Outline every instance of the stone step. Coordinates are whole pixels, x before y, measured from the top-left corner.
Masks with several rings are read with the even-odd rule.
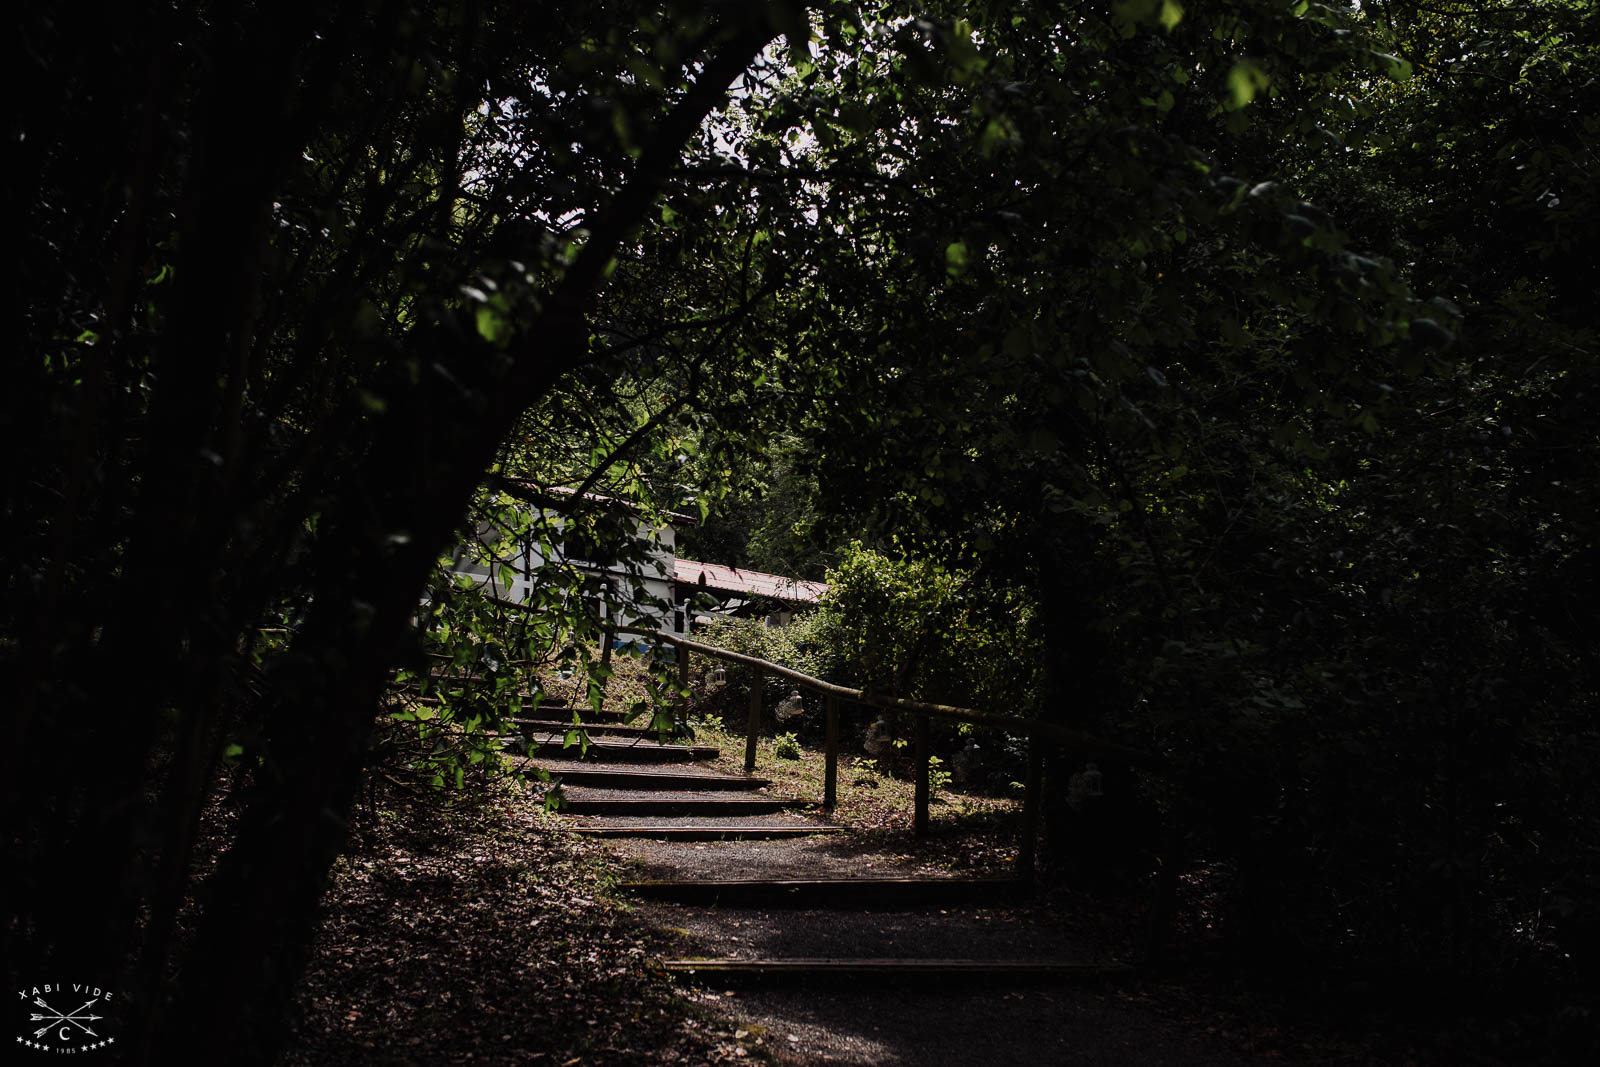
[[[564,729],[573,727],[572,717],[573,711],[563,706],[550,707],[542,704],[537,710],[525,714],[512,716],[508,721],[525,732],[532,727],[551,729],[557,728]],[[591,708],[584,707],[576,710],[581,724],[592,726],[626,725],[627,712],[619,710],[596,711]]]
[[[542,719],[537,720],[518,718],[511,721],[525,734],[564,734],[567,729],[580,728],[591,735],[653,739],[659,737],[659,732],[646,726],[633,726],[610,722],[583,722],[579,728],[569,721]],[[682,736],[677,730],[668,730],[666,737],[671,738]]]
[[[777,798],[735,794],[724,791],[690,792],[681,790],[650,792],[574,787],[566,790],[564,810],[567,814],[641,817],[689,816],[695,817],[767,815],[782,812],[791,806],[790,802]]]
[[[637,837],[668,841],[695,841],[779,839],[843,833],[841,828],[816,824],[801,825],[766,823],[737,823],[713,824],[668,823],[643,821],[629,824],[583,824],[572,826],[573,832],[585,836],[609,838]]]
[[[679,789],[701,791],[713,790],[752,791],[771,785],[770,779],[677,770],[655,770],[633,765],[592,763],[574,760],[540,759],[536,765],[564,783],[587,786],[640,789],[650,791]]]
[[[875,986],[945,984],[954,979],[980,980],[986,985],[1035,985],[1126,978],[1135,974],[1133,967],[1122,963],[1052,959],[1026,960],[1004,959],[834,958],[722,959],[671,959],[661,961],[666,972],[701,978],[719,988],[735,986],[786,985],[870,980]]]
[[[409,699],[426,704],[438,704],[439,698],[432,696],[414,696],[418,688],[414,683],[396,689],[391,692],[409,695]],[[546,696],[537,705],[541,711],[562,711],[568,709],[568,703],[563,699]],[[462,683],[460,679],[435,679],[434,689],[463,689],[476,682]],[[515,694],[525,706],[532,708],[534,693],[523,691]],[[619,711],[598,713],[603,716],[610,715],[622,718],[626,713]]]
[[[1031,888],[1028,882],[1018,878],[866,877],[846,878],[699,879],[634,881],[620,883],[621,890],[644,899],[725,907],[888,907],[1008,902],[1025,896]]]
[[[582,758],[598,762],[683,763],[714,760],[720,751],[711,746],[660,744],[654,740],[638,739],[634,740],[593,740],[589,743],[587,755]],[[579,745],[565,746],[565,732],[558,734],[536,734],[526,740],[533,750],[533,755],[577,759],[580,751]],[[524,751],[518,747],[518,755]]]

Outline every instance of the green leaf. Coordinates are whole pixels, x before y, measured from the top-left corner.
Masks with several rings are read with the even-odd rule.
[[[1270,83],[1270,78],[1264,70],[1254,62],[1249,60],[1241,60],[1233,65],[1228,75],[1228,83],[1232,107],[1235,111],[1249,105],[1260,90],[1265,89]]]
[[[1016,137],[1015,131],[1003,117],[990,119],[985,125],[979,139],[979,152],[986,158],[991,157],[996,149],[1005,147],[1013,142]]]
[[[482,304],[476,309],[475,320],[476,329],[483,339],[498,347],[503,345],[510,339],[512,331],[509,323],[499,311],[487,304]]]
[[[972,40],[972,27],[969,19],[957,19],[952,28],[953,32],[947,42],[955,82],[965,83],[985,69],[988,61],[979,51]]]
[[[958,278],[964,275],[969,270],[969,251],[965,243],[960,241],[950,242],[945,249],[945,262],[947,274],[953,278]]]
[[[1373,56],[1377,62],[1377,67],[1391,80],[1398,83],[1408,80],[1413,72],[1413,66],[1411,62],[1391,54],[1373,52]]]

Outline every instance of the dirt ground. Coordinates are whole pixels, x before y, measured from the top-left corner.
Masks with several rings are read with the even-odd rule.
[[[1111,951],[1116,933],[1077,898],[1053,897],[1012,906],[959,908],[930,916],[879,910],[852,915],[705,909],[627,901],[613,889],[616,879],[675,869],[698,876],[851,869],[880,874],[905,873],[907,863],[832,839],[666,846],[636,841],[590,842],[573,837],[522,793],[508,793],[482,810],[438,812],[422,802],[364,820],[363,844],[339,863],[315,954],[299,995],[292,1046],[282,1062],[298,1067],[362,1064],[711,1064],[754,1060],[790,1064],[1094,1064],[1403,1063],[1319,1038],[1313,1047],[1278,1030],[1268,1020],[1218,1012],[1179,989],[1130,982],[1027,989],[958,988],[895,990],[854,987],[757,990],[718,989],[662,973],[661,958],[783,949],[794,954],[841,950],[952,955],[960,937],[971,947],[1049,953]]]

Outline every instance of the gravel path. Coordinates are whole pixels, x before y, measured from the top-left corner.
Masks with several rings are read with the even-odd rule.
[[[1255,1063],[1220,1040],[1163,1015],[1128,982],[1089,978],[1080,985],[990,987],[986,978],[945,978],[938,984],[907,988],[866,980],[818,980],[794,988],[722,989],[687,980],[679,994],[711,1012],[737,1041],[765,1051],[782,1064],[957,1065],[1044,1064],[1211,1065]],[[950,905],[854,907],[719,907],[635,900],[633,914],[666,936],[664,952],[694,960],[887,959],[1112,962],[1115,954],[1091,917],[1037,901],[1009,905],[992,894],[990,900]],[[847,834],[774,840],[672,841],[637,838],[610,839],[606,847],[623,861],[629,878],[640,880],[947,878],[949,872],[918,864]],[[714,828],[744,825],[825,826],[823,821],[788,812],[751,816],[660,814],[645,816],[569,814],[576,827],[661,826]],[[568,786],[569,802],[620,796],[626,791],[641,800],[674,801],[668,812],[690,799],[727,801],[729,794],[669,791],[652,782],[607,783],[603,786]],[[646,756],[603,744],[590,754],[608,762]],[[772,791],[759,787],[745,796],[772,800]],[[672,770],[710,770],[702,764],[685,763]]]
[[[641,839],[618,841],[610,847],[640,880],[768,878],[939,877],[949,873],[936,867],[912,865],[845,834],[782,840],[704,843],[678,843]]]
[[[993,959],[1093,959],[1100,956],[1075,932],[1041,927],[1022,909],[974,907],[863,910],[716,908],[652,902],[639,910],[659,926],[681,932],[685,957],[720,956],[743,959],[817,957],[907,959],[942,957]]]
[[[669,825],[681,828],[721,829],[754,825],[805,828],[814,826],[815,822],[804,817],[783,813],[754,816],[695,816],[673,815],[631,816],[596,815],[570,815],[570,822],[573,828],[654,826]]]
[[[1206,1067],[1267,1062],[1162,1014],[1129,983],[1096,983],[1038,988],[881,989],[859,982],[845,989],[814,986],[752,990],[682,987],[681,995],[720,1016],[728,1026],[784,1064],[936,1065],[1175,1065]],[[658,902],[637,902],[635,914],[670,935],[684,957],[773,958],[889,958],[1106,959],[1109,951],[1089,922],[1038,905],[852,909],[711,908]],[[634,878],[646,879],[806,878],[935,876],[945,873],[921,868],[845,835],[777,841],[674,842],[628,839],[608,843]]]
[[[1114,992],[1071,989],[926,991],[922,990],[765,990],[728,995],[715,991],[687,995],[756,1035],[779,1063],[808,1067],[821,1064],[904,1065],[951,1067],[1047,1067],[1051,1065],[1102,1065],[1106,1067],[1222,1067],[1273,1061],[1241,1053],[1223,1042],[1166,1019],[1137,999]]]
[[[715,803],[752,799],[775,803],[782,803],[798,807],[804,806],[774,795],[766,789],[732,791],[728,790],[707,790],[696,788],[661,788],[649,780],[633,785],[600,785],[577,784],[564,787],[569,800],[586,799],[629,799],[641,802],[696,801]]]

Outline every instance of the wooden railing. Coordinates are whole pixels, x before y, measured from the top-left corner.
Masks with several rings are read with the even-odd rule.
[[[888,696],[834,684],[769,661],[651,629],[630,627],[607,627],[607,634],[628,635],[674,646],[680,687],[689,689],[691,654],[751,667],[757,674],[751,688],[747,721],[744,769],[747,775],[755,771],[765,673],[781,677],[826,697],[824,809],[831,811],[836,806],[839,745],[839,711],[841,701],[882,709],[912,712],[914,719],[914,834],[925,837],[929,828],[930,775],[929,720],[934,717],[992,727],[1028,739],[1027,762],[1018,864],[1019,872],[1027,876],[1033,870],[1039,818],[1044,747],[1047,742],[1084,749],[1134,765],[1158,770],[1163,762],[1159,757],[1077,730],[1043,720]]]

